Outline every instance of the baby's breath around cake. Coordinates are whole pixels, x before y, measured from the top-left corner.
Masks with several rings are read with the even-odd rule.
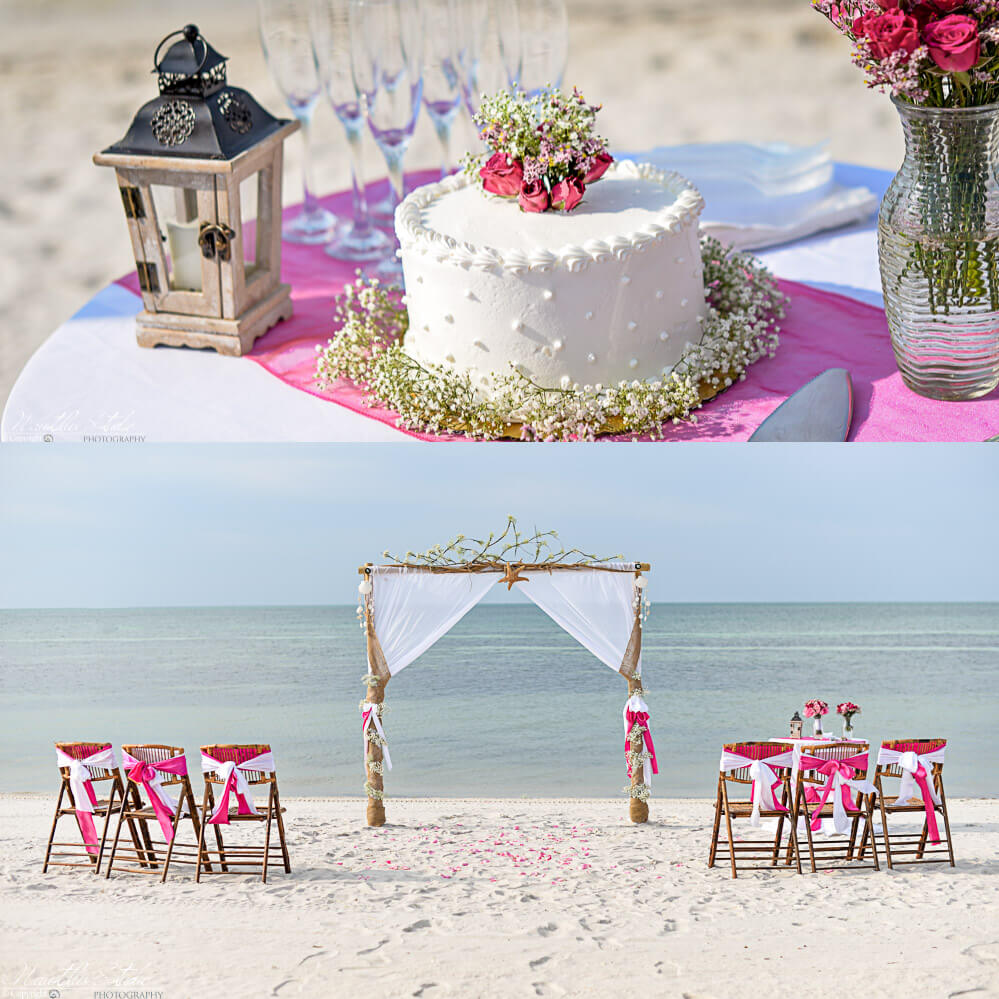
[[[752,256],[726,249],[715,238],[702,238],[706,306],[700,342],[689,345],[671,372],[662,379],[552,388],[541,386],[514,368],[492,374],[491,394],[482,396],[467,374],[442,365],[419,363],[405,353],[403,343],[409,317],[398,292],[359,275],[338,299],[335,319],[341,330],[324,346],[317,345],[317,383],[324,389],[346,380],[361,388],[369,405],[382,405],[398,414],[397,426],[428,433],[491,440],[518,434],[522,440],[568,441],[594,439],[603,434],[618,433],[664,439],[669,425],[686,420],[694,422],[703,397],[712,396],[744,377],[748,365],[775,352],[787,300],[770,273]]]

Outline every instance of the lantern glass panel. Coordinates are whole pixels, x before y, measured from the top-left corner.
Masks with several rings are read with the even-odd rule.
[[[266,260],[260,260],[257,251],[256,231],[257,227],[260,173],[255,173],[245,178],[240,185],[240,216],[242,223],[245,270],[247,281],[251,280],[258,267],[266,264]]]
[[[201,191],[182,184],[158,183],[150,186],[149,193],[153,208],[152,221],[162,249],[165,280],[164,291],[183,291],[200,293],[204,291],[204,271],[205,261],[198,242],[201,222],[214,220],[214,191]]]

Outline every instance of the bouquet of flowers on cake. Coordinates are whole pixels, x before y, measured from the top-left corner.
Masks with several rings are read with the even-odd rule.
[[[582,201],[587,185],[600,179],[614,160],[606,149],[606,141],[594,133],[595,118],[602,106],[588,104],[577,88],[569,98],[556,89],[549,88],[534,96],[504,91],[485,97],[473,118],[483,142],[493,153],[484,163],[481,156],[467,155],[463,162],[466,172],[480,179],[486,192],[503,197],[516,198],[522,211],[536,213],[552,210],[571,211]]]
[[[999,101],[999,2],[995,0],[848,0],[844,2],[813,0],[813,6],[827,17],[836,28],[853,42],[853,62],[865,71],[869,86],[887,88],[893,95],[911,103],[931,107],[965,107],[985,105]]]

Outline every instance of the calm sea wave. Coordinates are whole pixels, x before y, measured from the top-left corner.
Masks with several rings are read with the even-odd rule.
[[[54,741],[92,739],[177,743],[194,753],[204,742],[271,741],[285,794],[359,795],[363,781],[358,707],[365,667],[363,637],[350,607],[0,611],[0,690],[3,696],[0,790],[43,790],[55,787]],[[973,749],[992,733],[999,714],[999,604],[679,605],[655,606],[644,635],[644,671],[661,771],[653,792],[660,796],[712,796],[722,741],[786,735],[789,717],[809,697],[860,702],[857,732],[864,737],[948,737],[947,784],[950,795],[998,795],[999,790],[984,768],[971,763]],[[623,679],[585,652],[532,605],[481,605],[388,686],[385,722],[395,767],[385,780],[389,795],[536,796],[614,796],[625,784],[621,711],[627,690]]]

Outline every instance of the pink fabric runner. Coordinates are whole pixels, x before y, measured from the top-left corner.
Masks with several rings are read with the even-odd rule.
[[[999,434],[999,389],[974,402],[948,403],[926,399],[905,388],[897,371],[883,311],[852,299],[790,281],[779,282],[792,301],[786,319],[781,325],[780,346],[775,356],[751,366],[747,377],[697,412],[697,425],[685,424],[668,429],[667,440],[744,441],[775,408],[800,387],[828,367],[844,367],[851,373],[854,389],[854,414],[851,441],[980,441]],[[356,264],[330,259],[320,247],[301,246],[283,243],[282,280],[291,284],[296,314],[261,338],[247,357],[292,387],[392,426],[397,416],[386,409],[366,407],[362,393],[349,385],[321,391],[314,383],[316,344],[325,344],[332,333],[333,298],[354,275]],[[343,216],[350,216],[350,193],[344,192],[322,199],[327,208]],[[436,178],[435,173],[421,173],[407,178],[407,190]],[[409,432],[422,440],[464,441],[464,437],[443,437]],[[117,283],[139,294],[134,272]],[[286,211],[291,215],[299,210],[296,205]]]

